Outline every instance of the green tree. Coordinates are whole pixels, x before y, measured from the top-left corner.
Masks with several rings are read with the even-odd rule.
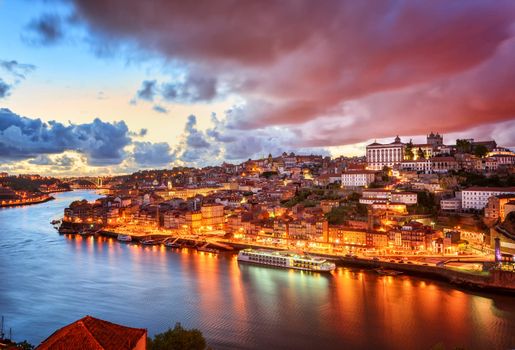
[[[474,147],[474,155],[481,158],[485,156],[488,152],[488,150],[486,146],[482,145],[478,145]]]
[[[414,159],[413,144],[411,139],[410,141],[407,145],[406,143],[405,152],[405,158],[408,160],[412,160]]]
[[[423,159],[427,158],[425,156],[425,152],[420,148],[418,148],[417,153],[417,158],[419,159]]]
[[[182,327],[181,323],[176,323],[174,329],[168,329],[166,332],[155,335],[154,339],[148,338],[147,341],[147,350],[203,350],[207,348],[206,342],[200,330],[194,329],[189,330]]]
[[[463,139],[457,139],[456,142],[456,150],[461,153],[471,153],[472,149],[472,145],[470,141]]]

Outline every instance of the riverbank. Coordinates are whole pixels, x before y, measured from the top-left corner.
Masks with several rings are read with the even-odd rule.
[[[16,200],[4,201],[0,202],[0,208],[7,207],[12,207],[28,205],[44,203],[55,199],[53,196],[40,196],[42,197],[37,197],[32,199]]]
[[[334,262],[339,266],[348,266],[369,269],[383,269],[399,271],[409,275],[443,281],[455,286],[469,290],[508,294],[515,294],[515,273],[505,271],[493,270],[486,272],[470,272],[443,267],[425,264],[402,263],[383,260],[376,260],[368,258],[352,257],[320,253],[311,253],[311,254],[323,257]],[[236,251],[246,248],[266,249],[275,250],[284,250],[277,247],[271,247],[253,244],[234,242],[223,240],[219,243],[215,238],[211,238],[209,242],[204,238],[189,238],[173,237],[178,243],[182,243],[190,247],[196,244],[208,243],[221,250],[228,250],[227,246],[231,247]],[[131,240],[137,244],[144,239],[153,239],[161,241],[172,236],[168,235],[155,235],[141,236],[133,235]],[[116,239],[119,233],[115,231],[105,230],[100,230],[95,234]],[[75,232],[79,232],[81,226],[76,224],[71,224],[75,226]]]

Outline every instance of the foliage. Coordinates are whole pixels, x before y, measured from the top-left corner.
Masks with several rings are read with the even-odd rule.
[[[411,139],[410,141],[407,145],[406,143],[405,152],[405,158],[408,160],[412,160],[414,159],[413,144]]]
[[[334,207],[329,213],[325,214],[329,224],[332,225],[339,225],[344,224],[348,217],[347,211],[349,209],[343,206],[339,206],[341,207]]]
[[[475,156],[482,158],[488,153],[488,150],[486,146],[482,145],[478,145],[476,146],[475,146],[473,151]]]
[[[269,179],[274,176],[276,176],[279,174],[275,171],[266,171],[261,174],[261,177],[268,179]]]
[[[417,192],[417,205],[408,206],[408,212],[411,214],[429,214],[433,215],[436,214],[437,208],[434,194],[426,191]]]
[[[182,327],[181,323],[176,323],[174,329],[168,329],[166,332],[155,335],[154,339],[148,338],[147,343],[147,349],[150,350],[201,350],[206,349],[206,342],[200,330],[194,329],[189,330]]]
[[[327,220],[330,225],[339,225],[343,224],[348,220],[366,217],[368,209],[366,205],[354,202],[350,202],[338,207],[334,207],[329,213],[325,214]]]
[[[463,139],[457,139],[456,142],[456,150],[461,153],[471,153],[472,149],[472,145],[470,141]]]
[[[418,160],[419,159],[425,159],[426,157],[425,152],[420,148],[418,148],[417,153]]]
[[[347,200],[353,202],[358,202],[361,196],[359,193],[355,192],[352,193],[347,196]]]
[[[458,180],[460,185],[464,187],[478,186],[493,187],[508,187],[512,186],[515,182],[515,174],[510,174],[501,177],[497,175],[490,176],[488,177],[485,175],[477,173],[463,171],[459,171],[454,173],[454,174],[458,175]]]

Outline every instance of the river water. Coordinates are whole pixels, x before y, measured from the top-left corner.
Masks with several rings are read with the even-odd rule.
[[[86,315],[90,315],[129,326],[147,328],[150,336],[180,322],[185,326],[200,328],[213,349],[430,349],[440,344],[447,349],[502,349],[515,348],[515,297],[474,293],[455,289],[443,283],[405,276],[379,276],[372,271],[339,267],[333,274],[327,275],[239,264],[233,254],[225,253],[218,256],[189,250],[172,250],[161,247],[149,247],[120,243],[113,239],[59,235],[48,222],[63,215],[63,210],[72,200],[85,198],[91,200],[99,196],[91,190],[56,194],[56,200],[41,204],[0,210],[0,315],[5,316],[6,328],[12,328],[13,339],[38,344],[55,330]]]

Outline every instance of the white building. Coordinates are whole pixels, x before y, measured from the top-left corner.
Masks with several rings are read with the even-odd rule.
[[[413,192],[395,192],[390,190],[382,189],[368,189],[364,190],[363,189],[362,198],[358,201],[362,204],[369,204],[367,205],[382,203],[382,204],[391,203],[400,203],[404,204],[409,205],[417,204],[417,193]]]
[[[366,187],[372,183],[375,179],[375,175],[376,175],[375,171],[367,170],[362,170],[360,171],[349,171],[341,173],[341,183],[343,188],[360,187]]]
[[[391,195],[391,202],[398,203],[403,203],[408,205],[417,204],[418,199],[417,194],[417,193],[413,192],[392,192]]]
[[[447,211],[457,211],[461,210],[462,206],[462,202],[460,198],[451,198],[449,199],[442,199],[440,202],[440,206],[442,210]]]
[[[399,166],[400,170],[409,171],[413,171],[427,173],[431,173],[432,169],[432,165],[430,160],[428,159],[418,159],[416,160],[405,160],[401,162]]]
[[[486,206],[487,202],[490,197],[499,195],[504,194],[515,194],[515,187],[504,187],[506,188],[498,187],[472,187],[462,191],[462,209],[468,209],[481,210]]]
[[[368,168],[374,170],[382,170],[386,166],[391,168],[396,165],[402,161],[404,157],[404,151],[405,145],[401,141],[398,135],[393,142],[389,144],[382,144],[375,142],[371,144],[366,146],[366,154],[367,158]]]

